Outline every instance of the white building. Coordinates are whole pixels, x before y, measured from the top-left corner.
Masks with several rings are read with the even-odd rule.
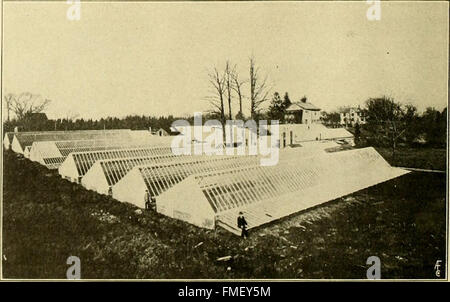
[[[357,124],[361,125],[366,123],[366,117],[363,110],[362,110],[358,107],[351,107],[344,110],[344,111],[340,113],[340,121],[341,125],[350,126],[354,126]]]
[[[308,103],[304,97],[301,101],[292,103],[286,110],[285,118],[287,123],[306,124],[312,124],[320,122],[320,111],[322,110],[309,102]]]
[[[279,131],[280,147],[283,148],[288,146],[297,145],[301,146],[308,142],[321,141],[327,140],[330,141],[336,141],[343,140],[352,145],[354,144],[354,135],[345,129],[341,128],[328,128],[321,124],[281,124],[279,127]]]

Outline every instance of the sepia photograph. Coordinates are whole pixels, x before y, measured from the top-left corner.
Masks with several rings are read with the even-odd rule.
[[[2,145],[1,174],[1,281],[51,280],[246,281],[448,281],[448,108],[449,2],[441,1],[92,1],[2,1],[1,88]],[[270,286],[241,288],[201,289],[180,285],[175,295],[203,297],[270,296]]]

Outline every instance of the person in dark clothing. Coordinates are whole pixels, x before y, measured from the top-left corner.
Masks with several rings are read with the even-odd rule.
[[[108,191],[108,195],[111,196],[113,195],[112,186],[109,186]]]
[[[145,209],[148,210],[151,208],[151,200],[150,195],[147,189],[145,192],[144,201],[145,199]]]
[[[241,230],[241,237],[246,238],[248,237],[248,232],[247,227],[248,223],[247,223],[245,218],[243,214],[243,212],[239,212],[239,215],[237,219],[237,225]]]

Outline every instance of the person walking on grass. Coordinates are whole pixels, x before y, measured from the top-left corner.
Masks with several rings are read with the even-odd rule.
[[[243,212],[239,212],[239,215],[237,219],[237,225],[241,230],[241,237],[245,239],[248,237],[248,232],[247,227],[248,223],[247,223],[245,218],[243,214]]]

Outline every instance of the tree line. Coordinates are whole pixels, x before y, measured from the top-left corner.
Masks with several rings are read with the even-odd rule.
[[[446,147],[447,139],[447,107],[441,112],[429,106],[423,113],[419,114],[416,107],[410,104],[403,104],[388,96],[384,96],[376,98],[369,98],[361,109],[366,119],[366,123],[362,125],[356,124],[353,130],[356,143],[377,146],[388,146],[392,148],[393,155],[398,144],[418,145],[426,145],[436,147]],[[270,99],[271,88],[268,84],[268,76],[262,73],[253,56],[249,58],[248,78],[241,77],[237,71],[237,65],[233,65],[230,61],[226,61],[225,66],[222,70],[216,67],[212,68],[208,75],[210,86],[209,94],[206,98],[209,104],[209,110],[205,116],[206,120],[217,119],[224,125],[226,120],[241,119],[241,120],[252,119],[256,121],[260,119],[285,121],[286,110],[292,103],[287,91],[283,97],[276,91]],[[74,115],[68,113],[65,117],[56,119],[48,119],[44,113],[51,101],[36,94],[26,92],[19,95],[9,94],[4,96],[7,112],[7,119],[4,123],[4,131],[13,131],[15,127],[19,127],[20,131],[84,130],[117,129],[126,129],[139,130],[151,128],[155,130],[162,128],[168,131],[175,120],[184,119],[193,124],[193,116],[186,117],[130,115],[122,118],[112,117],[102,118],[97,120],[78,118]],[[340,125],[340,110],[332,112],[322,112],[322,122],[327,125],[335,126]],[[249,106],[250,116],[244,117],[244,106]],[[233,108],[237,104],[237,115],[233,115]],[[301,101],[307,102],[307,97],[303,96]],[[10,112],[14,113],[14,118],[10,118]],[[266,103],[270,104],[264,109]]]
[[[171,115],[165,116],[161,116],[129,115],[122,118],[111,117],[96,119],[89,119],[77,118],[77,115],[69,113],[64,118],[52,119],[48,119],[44,112],[52,101],[37,94],[26,92],[18,95],[9,93],[4,96],[4,100],[6,107],[6,121],[4,121],[4,132],[12,132],[17,126],[20,131],[51,131],[90,130],[113,129],[123,129],[142,130],[151,128],[155,130],[162,128],[169,131],[173,122],[178,119],[186,119],[192,123],[194,117],[176,117]]]
[[[365,117],[366,123],[360,125],[356,123],[352,130],[354,133],[356,142],[363,145],[391,147],[394,159],[396,150],[399,145],[404,145],[412,147],[425,146],[441,148],[445,148],[447,144],[447,107],[440,111],[432,107],[427,107],[423,113],[419,113],[416,106],[409,104],[404,104],[388,96],[381,96],[383,97],[371,98],[365,101],[364,105],[360,110]],[[340,122],[340,111],[336,112],[323,112],[322,116],[325,123],[334,125]]]

